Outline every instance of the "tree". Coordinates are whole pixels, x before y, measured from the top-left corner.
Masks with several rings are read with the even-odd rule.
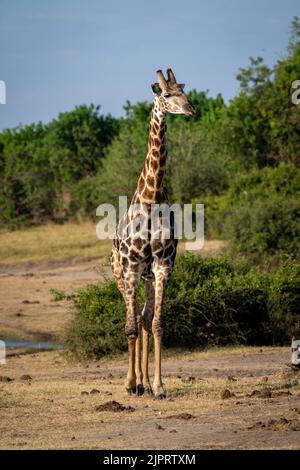
[[[59,114],[58,118],[52,121],[48,126],[45,144],[49,147],[49,158],[52,165],[56,167],[58,173],[63,184],[68,184],[79,180],[84,177],[94,175],[100,167],[107,147],[112,141],[117,134],[119,129],[119,121],[109,116],[104,116],[99,114],[100,107],[92,105],[88,106],[83,105],[77,107],[72,111]]]

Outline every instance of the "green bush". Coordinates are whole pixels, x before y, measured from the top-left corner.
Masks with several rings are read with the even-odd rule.
[[[300,191],[300,170],[289,164],[282,164],[275,168],[253,169],[247,174],[238,176],[226,193],[218,197],[211,197],[206,200],[206,210],[207,230],[210,235],[224,238],[230,241],[232,249],[236,252],[255,262],[260,262],[264,259],[275,258],[279,259],[283,255],[287,254],[295,256],[299,249],[299,243],[300,227],[299,223],[300,207],[299,201]]]
[[[285,337],[288,339],[294,336],[298,338],[300,335],[300,265],[290,260],[286,260],[272,276],[270,282],[268,300],[268,307],[272,329],[273,341],[276,343],[282,343]]]
[[[235,344],[261,345],[276,344],[288,344],[293,335],[300,333],[299,303],[299,266],[290,261],[283,264],[278,271],[271,275],[262,274],[242,262],[234,263],[225,258],[201,258],[190,254],[177,257],[173,274],[168,286],[163,316],[164,324],[163,343],[165,347],[204,347],[210,344],[220,345]],[[98,358],[106,354],[127,350],[127,343],[124,330],[126,312],[124,302],[113,281],[107,281],[104,286],[92,285],[79,291],[75,303],[75,316],[66,330],[65,339],[66,347],[79,358],[91,357]],[[139,295],[139,301],[142,306],[144,296],[144,288],[141,284]]]
[[[252,270],[245,264],[234,264],[227,259],[199,258],[192,255],[178,257],[174,273],[169,283],[164,313],[165,328],[163,341],[166,346],[204,346],[210,343],[217,344],[260,344],[265,341],[269,341],[266,324],[267,316],[267,302],[265,280],[263,276]]]
[[[98,174],[92,177],[82,179],[78,183],[73,185],[70,192],[70,198],[69,211],[72,216],[80,213],[84,216],[87,216],[94,219],[96,218],[96,208],[103,202],[107,202],[105,197],[103,193],[102,186],[101,178]]]
[[[107,354],[125,350],[127,346],[127,343],[124,331],[125,307],[123,299],[118,290],[114,282],[110,281],[100,287],[96,285],[90,285],[85,289],[80,290],[74,302],[75,312],[74,319],[68,326],[65,333],[65,345],[69,351],[79,358],[100,357]]]
[[[300,208],[299,201],[296,197],[284,198],[281,196],[275,196],[271,199],[263,200],[259,200],[254,204],[247,204],[232,211],[225,224],[225,230],[231,242],[232,249],[240,253],[245,255],[250,259],[258,263],[264,258],[274,258],[278,259],[283,254],[296,255],[299,250],[299,244],[300,228],[299,224]]]

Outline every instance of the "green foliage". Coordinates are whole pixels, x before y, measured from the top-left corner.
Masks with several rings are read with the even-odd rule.
[[[0,140],[2,148],[1,159],[0,211],[0,222],[4,223],[13,229],[21,223],[38,220],[49,217],[54,212],[56,205],[55,170],[48,165],[48,159],[43,147],[43,140],[46,133],[46,129],[42,124],[38,124],[4,131],[0,136]]]
[[[72,111],[59,114],[58,119],[54,119],[49,125],[47,129],[47,138],[45,143],[49,151],[49,156],[50,164],[55,167],[62,184],[69,184],[88,176],[94,175],[101,165],[101,161],[105,154],[105,149],[111,142],[113,138],[118,132],[118,122],[109,115],[105,116],[99,114],[100,107],[88,106],[83,105],[77,107]]]
[[[273,340],[276,343],[281,343],[285,337],[291,339],[294,335],[297,339],[300,334],[300,265],[289,259],[287,259],[271,277],[268,300],[268,308],[271,321]]]
[[[234,263],[226,258],[202,258],[191,255],[177,257],[174,271],[168,286],[163,316],[164,322],[163,344],[167,347],[204,347],[210,344],[220,345],[231,344],[265,345],[272,344],[289,344],[292,336],[300,333],[300,315],[299,308],[300,266],[288,260],[272,275],[263,274],[243,263]],[[92,285],[79,291],[75,301],[75,314],[65,334],[66,347],[79,358],[89,357],[98,358],[106,354],[126,350],[127,343],[124,331],[125,319],[125,304],[116,286],[114,281],[107,281],[104,286]],[[144,290],[141,284],[138,301],[142,304]]]
[[[0,135],[0,223],[4,224],[11,228],[30,223],[39,223],[50,219],[54,220],[57,216],[68,215],[68,205],[66,201],[71,185],[85,177],[95,174],[103,159],[105,150],[118,130],[118,122],[110,116],[99,116],[99,107],[89,106],[81,106],[70,112],[60,114],[58,119],[52,121],[48,126],[44,126],[40,123],[3,131]]]
[[[70,190],[70,196],[69,213],[73,216],[79,215],[85,217],[87,216],[91,218],[95,219],[96,215],[96,209],[101,202],[106,202],[107,200],[103,187],[103,180],[100,174],[96,174],[95,176],[83,178],[72,186]]]
[[[194,125],[181,125],[175,122],[169,133],[168,138],[169,154],[167,166],[167,183],[170,196],[170,200],[182,203],[189,203],[193,199],[207,196],[211,194],[219,194],[229,186],[230,177],[230,173],[232,169],[232,159],[225,149],[218,151],[218,139],[212,137],[216,133],[212,130],[208,130],[204,124],[198,123]]]
[[[247,256],[254,261],[259,263],[265,257],[269,256],[278,258],[283,254],[287,253],[295,256],[299,250],[299,239],[300,233],[299,220],[300,212],[299,199],[295,197],[285,199],[280,195],[266,200],[260,199],[257,203],[253,204],[248,203],[238,209],[233,210],[225,225],[227,233],[232,245],[232,249]]]
[[[204,346],[208,344],[260,344],[269,342],[267,299],[265,280],[263,276],[252,270],[245,264],[234,264],[227,259],[199,258],[192,255],[178,257],[175,270],[168,287],[164,316],[165,321],[164,342],[165,346]]]
[[[51,288],[50,290],[50,294],[51,294],[54,301],[61,301],[66,299],[66,293],[62,290],[60,290],[55,288]]]
[[[146,153],[147,139],[147,132],[141,126],[139,130],[135,129],[133,124],[128,123],[120,132],[120,134],[113,142],[108,151],[107,157],[104,162],[100,175],[101,186],[104,192],[105,198],[102,202],[108,202],[116,204],[120,195],[129,197],[129,202],[136,188],[137,181],[142,168]]]
[[[291,103],[292,83],[300,77],[300,24],[298,18],[293,18],[291,40],[289,44],[286,57],[278,61],[272,71],[265,65],[262,58],[250,58],[250,66],[246,69],[241,69],[237,77],[240,83],[240,93],[231,101],[224,124],[227,129],[227,137],[231,143],[233,151],[243,155],[245,169],[255,164],[261,167],[269,164],[273,165],[279,162],[291,162],[299,166],[300,144],[299,136],[300,112],[300,107]]]
[[[300,171],[291,165],[282,164],[275,168],[265,168],[261,170],[255,168],[247,174],[237,177],[227,192],[219,197],[207,198],[206,215],[209,221],[208,228],[211,234],[230,240],[232,250],[248,257],[248,259],[258,263],[271,257],[279,259],[283,254],[289,254],[295,257],[299,249],[300,226],[299,222],[300,208],[299,202],[300,190]]]
[[[91,285],[80,291],[74,302],[75,310],[74,320],[68,326],[65,333],[65,343],[68,350],[79,358],[98,357],[111,353],[126,350],[127,344],[126,338],[124,332],[125,307],[124,302],[114,282],[111,281],[102,286]]]

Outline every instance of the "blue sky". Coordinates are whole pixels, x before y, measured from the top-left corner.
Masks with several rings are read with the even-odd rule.
[[[300,16],[300,4],[297,0],[76,0],[0,0],[0,80],[6,81],[7,93],[7,105],[0,105],[0,129],[39,121],[48,122],[60,112],[73,109],[75,105],[92,103],[101,105],[102,112],[121,116],[126,99],[134,102],[152,99],[150,84],[155,80],[155,69],[172,67],[179,81],[186,83],[186,89],[210,90],[210,96],[221,92],[227,101],[236,93],[238,84],[235,79],[238,68],[247,66],[249,56],[262,55],[270,66],[283,56],[289,37],[290,22],[295,15]]]

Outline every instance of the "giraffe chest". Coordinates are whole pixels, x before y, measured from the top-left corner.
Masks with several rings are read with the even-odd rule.
[[[142,224],[136,213],[130,216],[126,213],[120,223],[117,230],[114,245],[118,250],[120,257],[120,264],[123,272],[138,272],[145,277],[151,277],[153,271],[162,265],[172,268],[176,255],[177,241],[175,237],[174,224],[172,220],[167,233],[163,231],[160,223],[156,224],[154,228],[151,218],[147,217]]]

